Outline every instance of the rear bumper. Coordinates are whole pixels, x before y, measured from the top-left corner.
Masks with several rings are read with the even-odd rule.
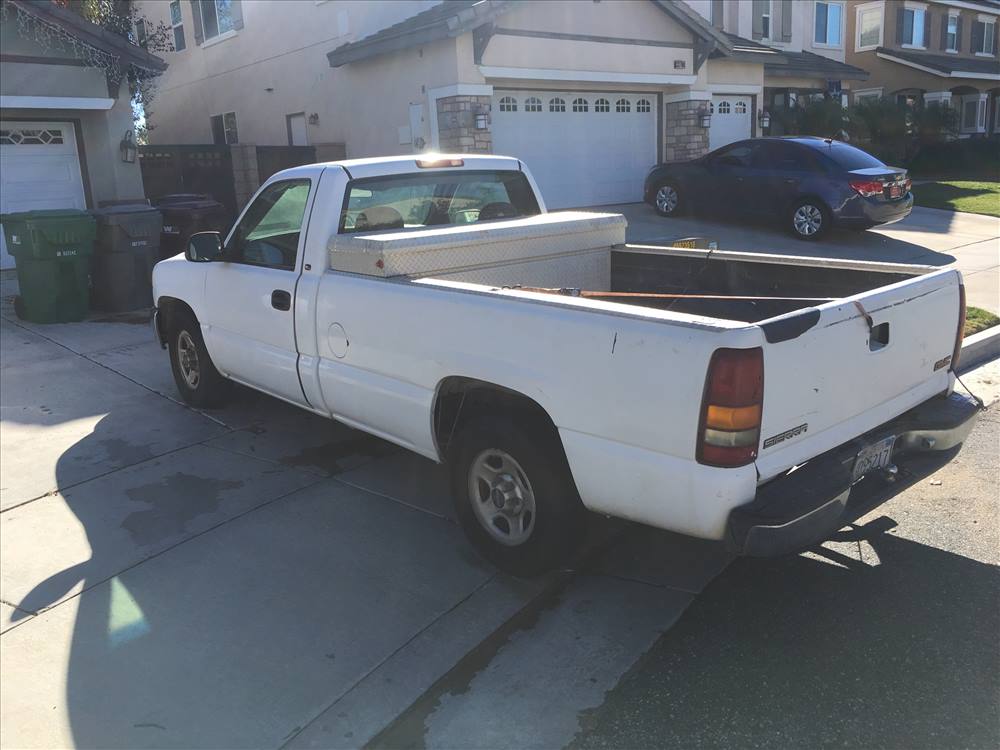
[[[796,552],[827,537],[857,516],[851,517],[850,508],[865,503],[864,513],[891,498],[896,492],[879,492],[877,502],[869,502],[872,488],[868,479],[852,482],[854,460],[860,450],[891,435],[896,436],[889,464],[904,468],[908,459],[931,452],[943,452],[956,448],[965,440],[975,423],[980,409],[974,401],[955,393],[935,397],[867,433],[812,460],[800,468],[761,486],[752,502],[734,509],[729,516],[727,539],[736,553],[749,556],[772,556]]]
[[[911,213],[913,205],[913,198],[912,193],[908,193],[903,199],[895,202],[882,202],[857,196],[847,202],[835,217],[835,223],[844,227],[864,228],[893,223],[904,219]]]

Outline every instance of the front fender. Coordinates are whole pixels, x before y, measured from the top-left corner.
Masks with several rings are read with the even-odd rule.
[[[207,323],[205,314],[204,293],[208,263],[198,263],[186,260],[183,256],[176,256],[159,262],[154,266],[152,280],[154,306],[161,308],[161,299],[174,298],[187,304],[200,322]]]

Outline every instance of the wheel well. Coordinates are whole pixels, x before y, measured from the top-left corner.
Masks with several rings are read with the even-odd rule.
[[[190,306],[185,302],[177,298],[162,296],[157,301],[157,311],[156,326],[161,345],[165,345],[166,335],[174,321],[181,315],[188,315],[196,321],[197,317]]]
[[[786,211],[790,211],[800,204],[807,201],[815,203],[830,214],[831,209],[827,201],[822,198],[818,195],[812,194],[806,194],[795,197],[789,204]]]
[[[543,406],[524,394],[496,384],[472,378],[454,376],[443,379],[438,386],[433,411],[433,424],[435,440],[442,458],[447,459],[450,453],[451,440],[460,428],[471,419],[487,415],[501,415],[525,423],[530,423],[534,428],[547,431],[563,451],[557,428]]]

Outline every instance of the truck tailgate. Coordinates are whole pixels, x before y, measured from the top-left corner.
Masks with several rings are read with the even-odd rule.
[[[764,347],[764,394],[760,448],[756,464],[761,482],[874,428],[950,386],[949,358],[955,345],[960,305],[961,274],[953,270],[941,270],[760,324],[768,340]]]

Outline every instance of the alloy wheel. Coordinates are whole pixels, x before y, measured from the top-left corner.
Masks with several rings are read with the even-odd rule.
[[[675,189],[669,185],[664,185],[658,189],[655,198],[657,209],[662,213],[668,214],[673,212],[677,208],[678,202],[678,195]]]
[[[809,237],[814,235],[820,230],[823,220],[823,215],[821,210],[817,206],[810,204],[803,204],[797,208],[793,216],[793,225],[796,232],[801,235]]]

